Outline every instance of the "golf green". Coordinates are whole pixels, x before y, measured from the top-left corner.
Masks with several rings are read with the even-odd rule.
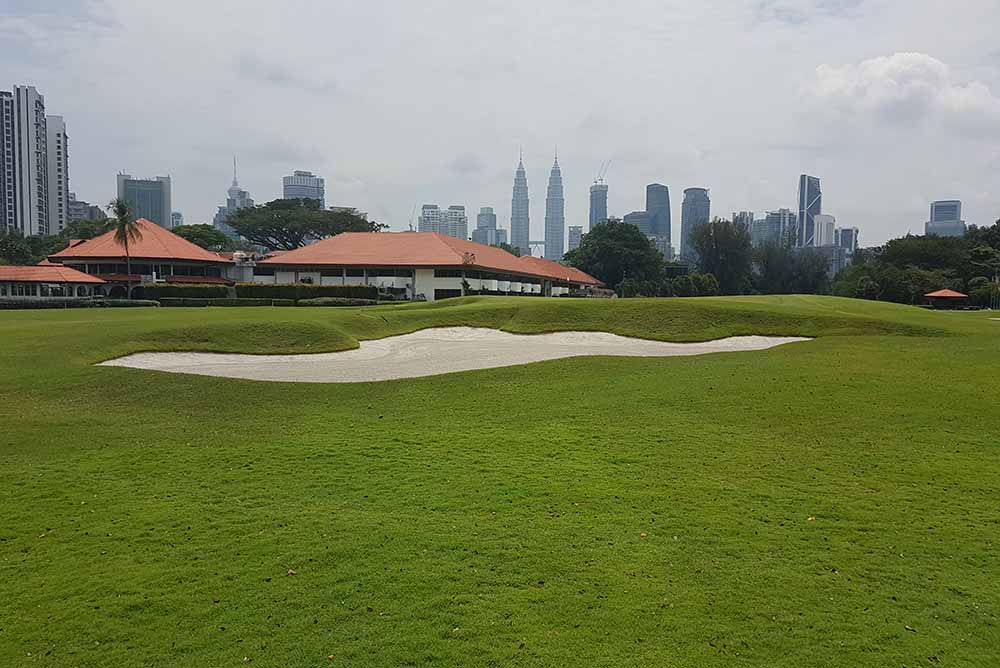
[[[0,312],[0,665],[7,666],[869,666],[994,666],[1000,664],[1000,414],[995,399],[1000,367],[1000,324],[986,312],[950,313],[833,297],[790,296],[688,299],[584,300],[486,297],[364,308],[146,308]],[[762,351],[664,358],[583,357],[421,378],[353,384],[259,382],[99,366],[95,363],[139,351],[302,353],[349,349],[372,339],[437,326],[491,327],[518,333],[581,330],[680,342],[748,335],[816,337]]]

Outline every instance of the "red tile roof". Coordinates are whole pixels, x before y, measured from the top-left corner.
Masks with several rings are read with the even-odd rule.
[[[967,298],[968,295],[949,289],[943,289],[937,291],[925,294],[924,296],[930,298]]]
[[[603,285],[602,282],[574,267],[567,266],[551,260],[529,256],[521,256],[520,260],[522,264],[532,268],[533,272],[558,280],[595,285]]]
[[[137,221],[142,237],[129,245],[131,259],[179,260],[218,263],[230,262],[217,254],[206,250],[160,226],[145,219]],[[114,239],[114,231],[112,230],[92,239],[78,242],[61,251],[50,256],[59,260],[103,258],[124,260],[124,247]]]
[[[57,265],[46,266],[48,265],[18,266],[0,265],[0,281],[5,282],[73,283],[80,284],[102,284],[106,282],[98,278],[70,268]]]
[[[565,267],[557,263],[543,260],[534,262],[527,258],[519,258],[501,249],[436,233],[422,232],[380,232],[376,233],[358,232],[347,232],[292,251],[288,251],[261,261],[261,265],[414,266],[437,267],[464,266],[498,272],[519,274],[598,285],[600,281],[578,270]]]

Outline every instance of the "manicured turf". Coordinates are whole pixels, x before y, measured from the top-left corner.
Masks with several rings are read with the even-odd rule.
[[[933,313],[901,306],[823,297],[744,298],[600,301],[476,298],[432,304],[353,309],[327,308],[134,309],[0,312],[0,666],[474,666],[994,666],[1000,664],[1000,417],[995,396],[1000,369],[1000,325],[983,313]],[[93,366],[94,362],[134,351],[179,349],[275,353],[345,349],[367,339],[437,325],[493,326],[520,333],[584,328],[684,342],[742,334],[808,335],[820,338],[767,351],[688,358],[581,358],[404,381],[351,385],[261,383]]]

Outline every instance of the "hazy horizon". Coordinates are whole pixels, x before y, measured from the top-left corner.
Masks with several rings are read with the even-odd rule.
[[[993,35],[1000,13],[994,0],[970,0],[954,7],[923,0],[788,0],[590,3],[388,2],[318,6],[308,3],[160,3],[142,7],[119,0],[39,3],[13,0],[0,16],[0,55],[7,66],[0,89],[33,84],[45,97],[47,114],[63,116],[67,123],[71,188],[81,199],[102,205],[114,195],[116,173],[172,176],[173,207],[190,223],[210,223],[231,182],[232,155],[239,155],[241,184],[259,204],[281,196],[281,176],[303,168],[326,178],[328,205],[354,206],[401,231],[423,203],[466,205],[472,228],[480,206],[492,206],[502,227],[509,228],[511,190],[519,147],[523,146],[531,203],[531,238],[542,239],[545,187],[556,145],[563,174],[567,225],[587,225],[590,186],[602,163],[608,159],[609,213],[618,217],[643,207],[646,183],[669,185],[676,249],[684,188],[709,188],[713,215],[794,208],[798,175],[803,172],[822,178],[825,212],[837,216],[838,226],[860,227],[862,246],[911,232],[921,233],[932,199],[961,199],[968,224],[991,224],[1000,214],[1000,50]]]

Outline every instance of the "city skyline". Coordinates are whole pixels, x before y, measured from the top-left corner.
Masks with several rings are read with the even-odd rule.
[[[673,188],[672,217],[679,220],[678,194],[690,186],[709,187],[716,211],[795,209],[788,184],[800,173],[819,174],[841,222],[864,227],[866,244],[922,230],[930,200],[962,198],[968,224],[990,224],[1000,212],[996,156],[1000,146],[1000,64],[989,28],[996,3],[970,0],[957,12],[923,1],[710,2],[662,7],[647,31],[635,19],[647,15],[639,1],[581,11],[560,0],[541,9],[541,21],[524,21],[523,7],[491,7],[481,22],[482,3],[419,10],[404,3],[377,2],[365,7],[322,6],[299,16],[251,0],[235,18],[220,7],[202,5],[194,23],[194,6],[185,1],[136,11],[118,0],[67,3],[58,16],[19,0],[7,13],[0,46],[8,82],[37,86],[51,112],[64,116],[72,141],[70,187],[82,199],[103,204],[114,195],[114,174],[125,168],[137,174],[171,174],[176,207],[192,222],[211,222],[234,151],[242,156],[241,182],[261,203],[281,196],[280,176],[302,168],[325,176],[327,204],[355,206],[396,230],[405,230],[413,207],[426,199],[494,206],[500,221],[508,221],[511,171],[520,143],[538,204],[555,142],[561,147],[567,225],[587,225],[589,188],[600,165],[611,159],[609,213],[620,216],[644,206],[633,194],[654,180]],[[414,46],[406,30],[419,17],[442,26],[469,25],[448,50]],[[673,30],[671,40],[660,39],[663,26],[713,25],[721,41],[707,54],[693,30]],[[443,112],[440,105],[403,105],[428,91],[469,101],[458,111]],[[329,44],[328,25],[372,37],[364,55],[347,43]],[[587,49],[607,51],[599,63],[573,61],[555,78],[544,65]],[[137,66],[148,75],[128,92],[114,84]],[[530,237],[543,235],[543,209],[535,206]],[[679,98],[651,82],[665,80],[687,93]],[[740,115],[732,115],[724,101],[747,100]],[[615,82],[610,95],[589,84],[596,79]],[[579,104],[565,108],[566,90],[578,90]],[[196,27],[225,24],[226,36]],[[565,28],[553,37],[544,27],[555,23]],[[268,48],[248,48],[241,34]],[[114,54],[133,53],[128,64]],[[512,45],[499,38],[514,33]]]

